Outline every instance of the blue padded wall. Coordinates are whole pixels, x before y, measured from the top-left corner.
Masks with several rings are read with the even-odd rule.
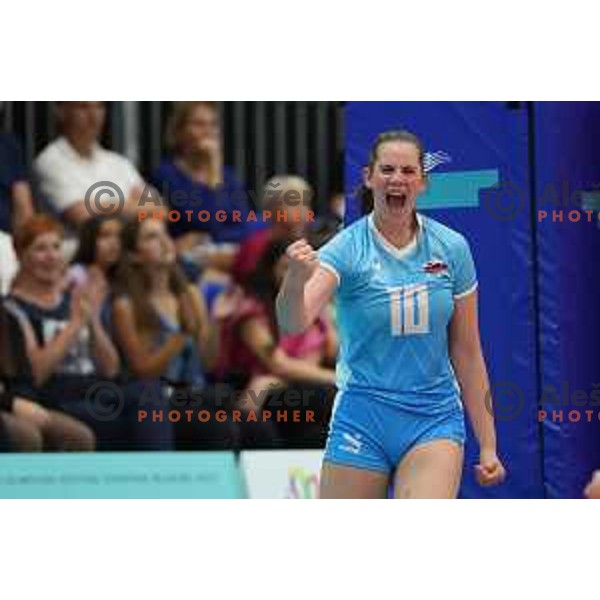
[[[542,384],[547,400],[545,406],[548,416],[543,422],[544,468],[547,496],[569,498],[579,497],[593,470],[600,467],[600,306],[600,233],[597,209],[590,216],[593,222],[587,222],[588,215],[581,210],[590,205],[598,208],[598,192],[600,185],[600,102],[536,102],[534,106],[534,117],[536,210],[545,210],[548,216],[537,223],[537,238],[539,262],[537,279],[539,286],[540,304]],[[577,223],[568,219],[569,211],[578,211],[582,215]],[[557,412],[557,419],[552,421],[552,410]],[[577,389],[580,398],[573,398]],[[556,210],[556,220],[551,220]]]

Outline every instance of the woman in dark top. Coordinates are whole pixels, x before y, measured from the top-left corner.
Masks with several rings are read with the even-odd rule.
[[[26,375],[27,369],[26,364],[18,364],[24,356],[24,347],[18,324],[0,303],[0,451],[39,452],[43,450],[43,433],[36,423],[21,416],[15,410],[15,404],[19,412],[30,402],[23,399],[15,398],[15,385],[20,376]]]
[[[63,233],[61,226],[51,217],[40,215],[32,218],[15,234],[15,246],[20,262],[20,269],[11,294],[5,302],[5,306],[18,320],[24,340],[26,356],[31,366],[31,374],[20,391],[39,401],[48,411],[56,411],[55,417],[68,422],[89,445],[93,436],[87,427],[67,415],[83,420],[94,428],[101,426],[85,397],[90,387],[101,379],[112,378],[117,374],[119,365],[118,355],[101,322],[100,312],[107,290],[91,282],[64,290],[65,263],[62,254]]]
[[[24,338],[19,321],[13,313],[1,303],[0,308],[0,427],[3,431],[3,450],[23,452],[58,451],[86,451],[94,449],[94,436],[91,430],[82,423],[57,411],[43,407],[37,394],[31,385],[31,369],[27,356]]]

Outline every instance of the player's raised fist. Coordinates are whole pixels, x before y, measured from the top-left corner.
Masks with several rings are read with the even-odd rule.
[[[305,239],[301,239],[287,246],[286,254],[289,260],[289,275],[293,278],[303,282],[307,281],[318,268],[319,262],[317,253]]]

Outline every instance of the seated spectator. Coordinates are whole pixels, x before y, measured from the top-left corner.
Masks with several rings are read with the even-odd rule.
[[[14,384],[19,375],[17,356],[24,356],[24,350],[19,342],[22,342],[22,336],[16,335],[14,320],[0,304],[0,451],[33,452],[40,452],[43,448],[42,434],[39,428],[33,423],[16,415],[14,409],[15,400],[14,395]],[[24,372],[22,364],[20,372]],[[17,399],[17,403],[21,403],[21,399]]]
[[[124,217],[136,217],[139,206],[148,200],[149,189],[135,167],[127,158],[104,148],[98,142],[105,123],[106,109],[105,102],[59,102],[56,107],[62,136],[47,146],[35,160],[34,166],[42,191],[54,209],[67,224],[77,227],[94,216],[94,211],[118,207],[118,198],[116,194],[109,197],[92,195],[92,212],[85,206],[86,193],[94,184],[104,181],[114,184],[122,191],[125,201],[123,212]]]
[[[339,227],[343,226],[345,215],[345,195],[341,192],[335,192],[330,198],[328,208],[328,212]]]
[[[0,407],[0,453],[10,452],[14,445],[14,441],[11,445],[11,439],[4,421],[3,413],[3,409]]]
[[[272,177],[265,186],[263,193],[263,199],[261,208],[274,214],[278,211],[286,214],[286,219],[273,218],[267,222],[267,227],[253,232],[241,245],[235,257],[232,268],[232,274],[235,280],[241,283],[253,272],[270,243],[274,240],[281,240],[290,243],[308,235],[311,221],[313,215],[312,210],[313,191],[309,184],[300,177],[292,175]],[[293,193],[298,194],[298,201],[291,197]],[[298,214],[298,220],[293,217]]]
[[[94,449],[94,433],[82,423],[58,411],[42,406],[31,387],[31,369],[28,361],[23,333],[18,320],[10,310],[0,303],[0,421],[5,434],[5,441],[8,451],[26,452],[53,451],[90,451]]]
[[[311,225],[309,237],[310,243],[313,247],[318,248],[328,242],[337,232],[343,228],[345,209],[345,198],[343,194],[339,193],[335,193],[330,197],[325,214],[315,219],[315,223]]]
[[[18,393],[39,402],[47,409],[61,413],[60,418],[78,431],[77,435],[89,445],[90,430],[77,420],[84,421],[95,430],[100,424],[96,422],[86,395],[89,388],[102,378],[112,378],[117,374],[119,363],[117,353],[101,322],[100,311],[107,290],[90,282],[68,290],[64,289],[65,266],[62,251],[63,230],[51,216],[39,215],[31,218],[15,235],[15,249],[20,262],[19,272],[11,293],[5,301],[5,306],[17,320],[24,340],[25,358],[31,368]]]
[[[16,255],[14,251],[12,236],[0,230],[0,295],[4,295],[8,293],[18,269],[18,264]]]
[[[121,255],[121,234],[123,225],[121,221],[117,219],[102,220],[92,219],[82,225],[79,237],[79,246],[68,275],[67,280],[81,286],[90,283],[94,286],[106,291],[107,296],[101,310],[102,323],[108,332],[112,333],[112,288]]]
[[[0,133],[0,231],[7,233],[14,232],[34,214],[34,205],[32,193],[22,155],[20,145],[14,137],[6,133]]]
[[[11,135],[7,133],[0,133],[0,258],[0,294],[5,295],[8,291],[17,270],[17,262],[14,254],[11,233],[21,227],[34,213],[34,205],[32,193],[20,146],[17,140]]]
[[[145,449],[170,449],[173,444],[173,424],[166,419],[169,393],[173,388],[203,389],[205,382],[204,368],[212,366],[216,353],[216,336],[211,327],[204,301],[196,286],[188,281],[176,263],[175,246],[162,221],[151,219],[128,222],[122,231],[123,261],[118,274],[117,296],[113,306],[115,334],[127,368],[131,374],[127,389],[128,399],[140,398],[143,393],[149,398],[148,390],[153,390],[152,402],[140,407],[151,414],[152,410],[163,411],[164,419],[158,423],[148,419],[140,422],[136,434]]]
[[[269,244],[252,276],[248,277],[245,284],[246,295],[233,315],[223,327],[222,350],[219,363],[221,376],[236,382],[238,386],[244,386],[246,393],[241,399],[239,408],[243,410],[263,408],[259,400],[267,401],[268,397],[263,390],[285,387],[319,389],[323,392],[320,400],[309,407],[316,412],[317,425],[323,425],[324,414],[329,411],[323,400],[333,391],[335,384],[335,371],[331,367],[337,354],[337,335],[327,314],[322,315],[312,327],[302,334],[279,336],[275,313],[276,297],[287,268],[286,242],[279,240]],[[321,439],[323,433],[322,428],[316,433]]]
[[[90,219],[82,227],[79,233],[79,241],[78,250],[73,260],[72,275],[79,283],[84,283],[90,278],[101,278],[108,283],[113,281],[121,256],[121,235],[124,224],[118,219],[110,219],[106,220]]]
[[[169,205],[169,209],[179,211],[183,216],[188,209],[195,215],[202,210],[208,210],[212,218],[203,223],[196,218],[189,220],[182,218],[177,222],[169,222],[169,229],[176,242],[178,252],[186,252],[203,243],[217,243],[220,247],[212,255],[213,263],[220,262],[230,266],[236,248],[222,244],[236,244],[243,240],[254,227],[245,220],[249,210],[246,193],[231,169],[223,165],[220,125],[215,102],[181,102],[176,104],[168,126],[168,139],[172,156],[163,160],[153,175],[152,182]],[[218,222],[214,216],[217,210],[224,210],[229,216],[224,222]],[[234,222],[231,216],[233,210],[241,211],[241,222]]]

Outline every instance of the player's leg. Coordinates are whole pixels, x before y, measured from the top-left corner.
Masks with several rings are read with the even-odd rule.
[[[394,498],[447,499],[456,498],[461,479],[463,460],[463,445],[452,439],[434,439],[417,445],[410,450],[401,460],[394,476]]]
[[[383,446],[383,433],[380,415],[374,400],[364,395],[344,393],[337,396],[335,403],[323,460],[320,482],[320,498],[386,498],[390,472],[394,465],[390,462]]]
[[[325,499],[379,499],[386,498],[389,478],[386,473],[359,468],[334,464],[325,460],[322,466],[320,480],[320,498]]]

